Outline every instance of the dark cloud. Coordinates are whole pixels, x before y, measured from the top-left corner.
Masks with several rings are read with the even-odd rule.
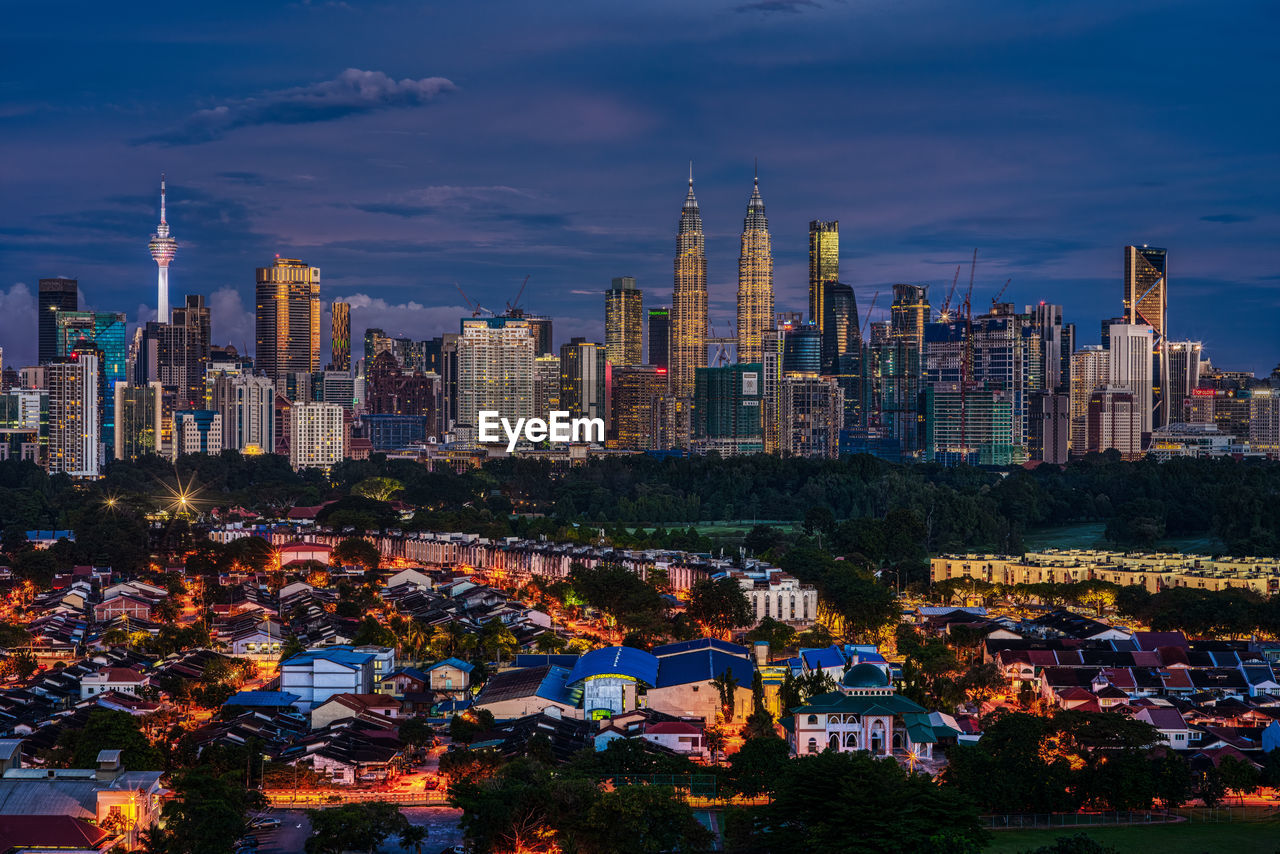
[[[813,0],[756,0],[756,2],[744,3],[735,7],[735,11],[741,13],[761,12],[766,14],[777,13],[798,14],[809,9],[821,8],[821,4]]]
[[[335,79],[303,86],[267,92],[259,96],[231,102],[196,112],[180,128],[135,140],[137,144],[189,145],[213,141],[238,128],[277,124],[291,125],[330,121],[352,115],[390,109],[420,106],[444,92],[452,91],[456,88],[452,81],[442,77],[396,80],[383,72],[348,68]]]
[[[1200,217],[1201,221],[1222,224],[1233,224],[1251,222],[1257,218],[1251,215],[1245,215],[1225,213],[1223,214],[1208,215]]]

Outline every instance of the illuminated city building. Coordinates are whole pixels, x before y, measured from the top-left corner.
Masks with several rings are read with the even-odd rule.
[[[1253,450],[1261,452],[1273,460],[1280,460],[1280,385],[1275,387],[1255,390],[1250,398],[1250,413],[1248,437]]]
[[[97,478],[101,467],[100,450],[99,402],[101,397],[100,382],[100,360],[97,354],[75,350],[68,356],[56,358],[49,363],[46,374],[49,394],[49,446],[48,465],[50,473],[64,473],[74,477]]]
[[[737,300],[737,361],[741,363],[759,363],[761,357],[762,335],[772,325],[774,308],[773,265],[770,234],[764,204],[760,195],[757,175],[748,205],[741,238]]]
[[[808,284],[809,306],[809,320],[821,327],[825,313],[823,301],[825,285],[839,280],[839,221],[826,222],[815,220],[809,223],[809,271]]]
[[[221,413],[223,448],[245,452],[255,448],[261,452],[274,452],[277,434],[275,388],[270,378],[246,374],[221,374],[213,382],[211,408]]]
[[[1171,341],[1165,343],[1165,353],[1168,363],[1168,390],[1166,411],[1168,423],[1187,422],[1188,401],[1193,392],[1200,384],[1203,344],[1196,341]]]
[[[342,371],[350,371],[350,335],[351,331],[350,320],[350,304],[346,302],[334,301],[331,306],[331,362],[333,370]]]
[[[927,286],[899,283],[893,285],[893,299],[890,309],[890,333],[893,340],[914,343],[917,348],[923,347],[925,327],[930,322],[930,305],[927,295]]]
[[[657,422],[661,410],[660,401],[667,393],[667,369],[650,365],[611,368],[612,387],[610,397],[611,418],[610,423],[613,436],[612,446],[626,450],[659,450],[658,438],[662,428]]]
[[[839,434],[843,426],[843,394],[835,379],[800,375],[784,375],[779,381],[780,421],[779,453],[783,456],[834,458],[839,456]]]
[[[73,278],[45,278],[38,281],[38,313],[37,322],[38,344],[38,363],[43,365],[58,357],[58,336],[55,312],[74,312],[78,310],[78,281]]]
[[[457,344],[457,405],[455,427],[462,441],[475,442],[478,431],[478,412],[493,411],[513,424],[519,419],[533,417],[534,338],[529,323],[523,319],[494,317],[490,318],[463,318]]]
[[[1166,400],[1169,384],[1169,364],[1165,354],[1167,335],[1167,250],[1142,245],[1124,247],[1124,302],[1125,322],[1129,325],[1144,325],[1151,328],[1152,368],[1148,382],[1152,389],[1151,394],[1143,395],[1139,389],[1134,389],[1136,397],[1144,407],[1148,401],[1153,411],[1144,419],[1144,432],[1150,432],[1151,426],[1163,426],[1171,420]]]
[[[158,267],[158,296],[156,320],[166,324],[169,320],[169,291],[168,274],[169,266],[176,254],[177,242],[170,234],[170,230],[166,218],[166,191],[164,174],[162,176],[160,198],[160,220],[155,231],[150,240],[148,246],[151,255]]]
[[[923,392],[925,433],[924,460],[948,465],[1010,466],[1024,462],[1026,449],[1012,443],[1013,405],[1011,395],[1002,389],[984,387],[967,389],[962,395],[959,383],[939,383],[927,385]]]
[[[707,366],[707,275],[704,233],[697,200],[694,194],[691,169],[687,195],[682,207],[674,264],[674,282],[671,318],[669,364],[671,391],[678,397],[691,397],[694,390],[696,368]]]
[[[757,362],[702,368],[697,371],[692,417],[692,431],[695,448],[702,452],[715,451],[725,456],[763,452],[762,415],[762,364]]]
[[[547,354],[537,356],[534,361],[533,410],[537,417],[546,419],[551,411],[560,409],[560,356]]]
[[[184,305],[171,309],[172,323],[161,325],[158,352],[159,381],[174,394],[177,408],[186,409],[203,409],[205,397],[205,374],[210,359],[211,333],[211,315],[202,295],[186,295]]]
[[[87,344],[97,349],[99,356],[97,371],[99,385],[98,398],[101,402],[100,421],[101,439],[106,449],[114,451],[115,419],[114,391],[115,383],[127,380],[128,351],[126,333],[126,314],[113,312],[57,311],[52,313],[56,330],[55,357],[66,357]]]
[[[1108,384],[1110,373],[1110,352],[1099,345],[1087,345],[1074,352],[1071,358],[1071,377],[1069,411],[1070,422],[1069,449],[1071,454],[1082,455],[1088,452],[1088,417],[1089,403],[1094,390]]]
[[[162,429],[162,408],[163,389],[158,382],[136,385],[123,382],[115,382],[113,392],[114,407],[117,420],[114,443],[114,457],[118,460],[134,461],[143,456],[159,453],[158,443]]]
[[[309,468],[330,468],[345,457],[343,408],[339,405],[316,402],[292,402],[289,413],[289,449],[290,463],[294,469]]]
[[[1128,388],[1133,392],[1134,405],[1138,411],[1141,434],[1150,434],[1153,426],[1153,370],[1155,335],[1151,327],[1138,324],[1118,324],[1110,327],[1109,385]]]
[[[504,312],[501,317],[526,321],[528,325],[534,342],[534,356],[553,354],[556,352],[553,343],[553,318],[546,316],[529,314],[523,308],[513,307]]]
[[[649,309],[647,313],[647,356],[645,363],[656,367],[669,368],[670,309],[665,307]]]
[[[616,366],[630,366],[642,364],[643,356],[643,327],[642,292],[636,286],[634,277],[614,277],[611,288],[605,293],[605,349],[607,361]]]
[[[604,346],[576,336],[560,347],[560,377],[559,408],[574,417],[600,418],[608,427],[607,382],[608,369]]]
[[[173,440],[169,458],[176,460],[178,456],[186,454],[219,454],[223,449],[223,429],[221,413],[211,410],[180,410],[173,413]]]
[[[1113,449],[1119,452],[1123,460],[1136,460],[1142,456],[1142,439],[1140,406],[1137,401],[1137,396],[1127,387],[1105,386],[1094,390],[1091,394],[1088,407],[1086,452],[1099,453]]]
[[[320,270],[296,259],[276,258],[273,265],[256,271],[256,366],[281,388],[289,374],[319,370],[321,309],[319,299]]]

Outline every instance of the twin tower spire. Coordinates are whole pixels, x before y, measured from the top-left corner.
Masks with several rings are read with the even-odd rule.
[[[707,366],[708,322],[705,238],[697,200],[693,188],[692,164],[690,164],[688,191],[682,209],[676,245],[669,364],[669,376],[672,393],[678,397],[693,397],[696,368]],[[741,239],[737,301],[737,357],[740,364],[762,361],[762,337],[772,322],[774,311],[772,251],[765,208],[759,189],[757,172],[748,205]]]

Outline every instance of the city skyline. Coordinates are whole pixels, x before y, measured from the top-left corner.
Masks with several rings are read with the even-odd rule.
[[[1176,259],[1169,292],[1169,340],[1200,339],[1214,364],[1265,373],[1274,365],[1275,251],[1264,240],[1275,211],[1256,190],[1276,173],[1266,129],[1245,121],[1245,107],[1274,77],[1274,70],[1230,49],[1241,20],[1221,21],[1209,11],[1154,3],[1119,11],[1086,3],[1060,13],[1069,26],[1045,27],[1010,4],[975,25],[939,9],[929,28],[895,26],[903,12],[784,3],[667,10],[629,22],[616,10],[557,10],[530,32],[546,34],[562,14],[579,18],[545,46],[520,35],[529,12],[512,6],[491,38],[513,50],[500,61],[468,57],[480,34],[463,11],[431,10],[430,48],[397,55],[373,38],[422,39],[425,12],[392,4],[376,17],[336,6],[282,10],[236,12],[214,27],[195,9],[161,20],[141,8],[64,23],[57,33],[92,59],[131,43],[157,47],[170,73],[157,80],[153,60],[128,57],[90,88],[73,86],[73,69],[30,64],[29,95],[10,98],[5,161],[23,166],[3,179],[12,204],[0,220],[0,297],[7,362],[33,361],[34,336],[23,315],[41,277],[78,276],[86,305],[144,321],[154,309],[155,264],[141,245],[156,224],[155,180],[168,172],[168,219],[183,242],[170,274],[173,302],[192,292],[209,298],[216,341],[240,346],[253,338],[250,270],[279,252],[325,269],[324,301],[347,298],[357,341],[365,325],[422,338],[452,330],[466,311],[451,284],[456,280],[481,304],[501,306],[530,274],[525,305],[557,319],[557,345],[575,335],[601,338],[599,299],[613,277],[634,274],[650,305],[667,304],[674,197],[687,159],[696,160],[707,241],[710,316],[719,333],[734,317],[742,198],[755,156],[768,187],[777,309],[804,311],[808,221],[841,220],[843,273],[861,308],[896,282],[929,282],[935,304],[951,273],[979,247],[976,301],[1014,279],[1005,298],[1019,305],[1049,300],[1090,331],[1095,318],[1117,316],[1123,245],[1166,246]],[[1175,53],[1161,73],[1180,82],[1175,94],[1119,47],[1137,21],[1153,36],[1183,42],[1194,32],[1196,51]],[[45,20],[19,12],[10,35],[17,67],[56,37]],[[576,71],[622,45],[653,47],[583,85]],[[261,58],[260,43],[285,24],[297,29],[299,44]],[[1188,70],[1230,56],[1236,85]],[[825,110],[833,97],[854,99],[856,129]],[[748,112],[770,119],[748,138],[728,135]],[[546,113],[494,109],[524,93]],[[664,67],[698,85],[674,98]],[[176,49],[194,28],[203,28],[197,57]],[[1075,73],[1081,50],[1098,59],[1087,73]],[[894,105],[908,95],[920,107],[904,118]],[[908,49],[932,62],[886,61]],[[1245,4],[1238,15],[1262,19],[1262,4]],[[687,133],[671,134],[676,115],[688,122]],[[210,48],[224,48],[229,60],[209,61]],[[248,75],[234,66],[256,56]],[[516,61],[532,71],[516,81]]]

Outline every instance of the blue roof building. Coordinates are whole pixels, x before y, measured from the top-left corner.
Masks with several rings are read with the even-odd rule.
[[[301,699],[298,695],[289,692],[275,691],[241,691],[232,696],[224,703],[223,707],[235,706],[250,708],[282,708],[292,706]]]
[[[584,714],[589,719],[601,719],[636,708],[638,690],[655,686],[658,681],[659,659],[650,653],[629,647],[618,646],[594,650],[585,654],[578,659],[568,677],[568,684],[582,689]]]

